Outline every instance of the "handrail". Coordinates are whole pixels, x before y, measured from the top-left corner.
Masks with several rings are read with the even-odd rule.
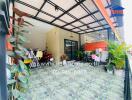
[[[131,100],[131,91],[130,87],[131,83],[130,85],[131,78],[130,71],[130,67],[128,57],[126,55],[125,62],[125,71],[124,84],[124,100]]]

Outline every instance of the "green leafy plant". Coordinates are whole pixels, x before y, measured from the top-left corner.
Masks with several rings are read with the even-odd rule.
[[[114,42],[109,42],[108,46],[109,58],[107,69],[112,70],[110,69],[114,69],[111,67],[115,66],[116,69],[123,69],[124,67],[125,62],[125,58],[126,52],[125,54],[127,47],[125,43],[118,44],[120,43]]]
[[[75,57],[77,60],[81,60],[83,57],[83,52],[79,50],[75,51]]]
[[[16,81],[15,91],[14,89],[12,92],[12,93],[17,100],[24,100],[24,95],[23,95],[26,91],[28,89],[29,83],[28,85],[29,81],[30,72],[29,70],[25,64],[24,63],[22,59],[26,59],[27,58],[26,55],[27,49],[23,47],[23,45],[27,40],[24,35],[24,34],[29,32],[26,30],[25,30],[24,26],[26,25],[19,25],[21,26],[14,25],[14,34],[7,40],[12,44],[13,48],[13,51],[9,51],[7,52],[9,56],[11,56],[14,60],[14,64],[12,65],[8,65],[8,67],[10,70],[12,75],[12,79],[15,79]],[[26,26],[27,28],[27,25]]]

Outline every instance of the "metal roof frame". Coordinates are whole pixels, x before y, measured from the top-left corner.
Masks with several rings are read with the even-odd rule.
[[[75,0],[76,4],[72,5],[69,9],[65,10],[65,9],[59,6],[52,1],[50,0],[46,0],[42,3],[40,8],[38,8],[32,5],[26,3],[20,0],[16,0],[16,3],[18,3],[35,10],[36,11],[38,12],[34,15],[31,15],[29,14],[31,18],[47,23],[51,25],[53,25],[65,30],[79,34],[83,34],[91,32],[92,31],[87,32],[87,31],[92,29],[94,31],[98,31],[94,28],[102,27],[102,29],[108,29],[104,26],[110,24],[105,24],[101,23],[101,21],[105,21],[107,23],[107,22],[102,14],[99,10],[97,6],[96,5],[93,0],[90,1],[93,3],[97,10],[95,11],[90,11],[88,7],[85,6],[87,5],[83,4],[88,1],[84,0]],[[59,10],[63,13],[56,17],[54,14],[50,14],[50,13],[43,10],[43,8],[46,4],[47,3],[54,7],[57,7],[57,10]],[[69,12],[71,11],[77,7],[79,6],[87,13],[86,15],[79,18],[78,18],[74,15]],[[54,19],[50,21],[49,21],[46,19],[44,19],[37,16],[41,13],[42,13]],[[73,19],[74,19],[73,21],[69,22],[68,22],[65,20],[60,18],[64,16],[65,15],[67,15]],[[87,23],[82,21],[83,18],[85,18],[89,17],[90,16],[92,17],[94,21]],[[107,6],[104,8],[108,9],[112,9],[110,8],[111,6],[107,0],[106,0],[107,2]],[[100,13],[102,17],[101,19],[97,18],[98,17],[93,14],[97,14],[95,13]],[[60,25],[53,22],[58,21],[65,23],[63,24],[65,25]],[[94,25],[96,26],[94,26],[90,27],[88,26],[92,24],[98,24],[99,26]],[[88,27],[86,28],[88,29],[82,29],[80,28],[84,26]],[[82,25],[78,25],[80,26],[73,24],[75,23],[79,23]],[[74,29],[78,29],[80,31],[75,31]],[[114,18],[114,23],[116,23],[116,20]],[[67,28],[67,26],[71,27],[73,28]],[[116,25],[116,27],[118,27],[117,24]],[[101,29],[97,30],[100,31],[100,30]]]

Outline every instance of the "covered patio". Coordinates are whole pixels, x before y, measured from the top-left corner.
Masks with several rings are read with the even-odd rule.
[[[2,0],[0,3],[0,20],[2,28],[0,31],[0,50],[0,65],[3,65],[0,69],[0,76],[4,76],[0,78],[0,100],[14,100],[18,99],[27,100],[119,100],[130,100],[131,96],[130,85],[131,79],[130,81],[129,61],[126,55],[125,62],[125,67],[122,75],[117,76],[112,74],[105,71],[106,65],[100,63],[96,66],[93,66],[92,62],[84,61],[83,58],[78,60],[75,56],[74,52],[82,50],[84,54],[88,52],[91,58],[92,52],[98,50],[101,56],[99,49],[107,51],[107,59],[105,59],[105,63],[108,63],[107,60],[109,56],[108,53],[108,49],[106,41],[116,41],[119,43],[124,43],[123,34],[123,19],[116,16],[112,16],[112,10],[115,5],[121,5],[121,1],[111,0]],[[6,42],[6,34],[11,32],[8,28],[12,29],[12,37],[16,31],[13,25],[19,25],[19,19],[24,23],[31,23],[32,28],[28,28],[34,35],[24,34],[30,42],[25,44],[24,43],[24,47],[30,51],[37,49],[39,51],[44,51],[44,53],[38,55],[44,55],[45,51],[49,57],[50,55],[52,59],[49,60],[50,63],[40,63],[38,60],[43,57],[38,56],[36,63],[35,61],[37,57],[37,53],[35,54],[36,58],[31,58],[32,62],[35,62],[37,67],[32,67],[30,62],[27,66],[23,65],[23,69],[28,69],[30,76],[28,82],[28,90],[23,92],[19,89],[17,89],[20,85],[15,85],[21,81],[26,82],[23,76],[19,77],[19,71],[14,75],[18,74],[18,77],[13,77],[13,79],[7,80],[7,75],[6,68],[8,65],[6,61],[6,55],[9,50],[5,48]],[[9,94],[7,87],[7,85],[12,86]],[[104,41],[103,47],[96,43]],[[92,47],[86,46],[83,49],[83,46],[88,44],[93,46]],[[9,51],[13,51],[17,54],[14,49],[16,45]],[[27,87],[26,85],[20,83],[23,87]],[[60,58],[65,55],[69,57]],[[18,64],[20,57],[17,58],[18,61],[16,65]],[[21,69],[21,75],[27,76],[23,74]],[[19,44],[18,47],[22,48]],[[21,65],[25,63],[21,63]],[[12,23],[12,25],[9,24]],[[41,29],[41,31],[38,30]]]

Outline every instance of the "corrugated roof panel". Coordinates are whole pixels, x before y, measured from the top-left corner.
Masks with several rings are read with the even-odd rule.
[[[50,22],[50,20],[51,22],[54,18],[42,13],[39,13],[38,16],[39,18],[44,19]]]
[[[72,7],[72,6],[76,4],[75,0],[52,0],[53,2],[65,10],[67,10]],[[42,0],[42,1],[43,1],[44,0]]]
[[[84,30],[88,28],[85,26],[79,28],[82,29]]]
[[[96,30],[104,29],[101,27],[97,27],[99,28],[93,28]]]
[[[46,3],[44,7],[43,6],[42,10],[56,17],[62,14],[63,12],[59,10],[55,10],[55,7],[47,3]]]
[[[93,15],[96,16],[97,19],[102,19],[103,17],[100,12],[96,13]]]
[[[34,15],[32,16],[36,15],[37,11],[33,9],[19,3],[15,3],[16,8],[20,10],[29,14]]]
[[[79,6],[77,6],[77,7],[70,11],[69,13],[73,15],[78,18],[80,18],[86,15],[87,15],[86,11],[85,11]]]
[[[71,17],[70,16],[65,14],[66,15],[64,15],[59,19],[61,19],[69,23],[70,22],[74,21],[75,19]]]
[[[87,17],[82,19],[81,20],[81,21],[87,24],[87,23],[94,22],[94,19],[90,16]]]
[[[95,27],[100,25],[97,23],[92,23],[94,24],[90,24],[89,27]]]
[[[104,20],[100,21],[102,24],[106,24],[108,23]]]
[[[100,20],[104,18],[99,10],[92,1],[93,0],[87,0],[82,3],[79,4],[81,5],[76,5],[77,3],[76,1],[80,2],[79,1],[81,0],[48,0],[42,8],[41,10],[47,13],[47,15],[38,10],[34,10],[34,7],[36,7],[35,9],[40,9],[40,8],[44,2],[44,0],[19,0],[19,3],[23,3],[21,4],[15,3],[17,4],[17,8],[23,11],[25,11],[30,14],[33,15],[33,18],[37,18],[36,17],[37,12],[39,12],[37,16],[38,17],[45,21],[51,22],[49,23],[53,25],[55,24],[59,26],[63,26],[60,28],[62,28],[81,33],[85,33],[87,31],[80,31],[82,30],[93,31],[93,29],[89,29],[90,26],[90,28],[94,28],[95,30],[100,29],[104,28],[103,27],[102,25],[108,24],[107,23],[105,20],[105,19],[101,21],[97,21]],[[105,7],[108,6],[108,2],[105,0],[103,0],[103,4]],[[108,8],[106,9],[109,16],[110,18],[111,14],[110,8]],[[56,5],[59,7],[57,11],[55,8],[55,4]],[[26,7],[30,5],[34,6],[33,8],[31,7],[32,8]],[[72,7],[74,8],[69,11],[65,11]],[[111,18],[112,22],[115,22],[114,18]],[[83,6],[85,9],[85,10],[81,7]],[[105,29],[108,26],[104,26]],[[76,28],[72,30],[71,30],[72,28]],[[48,14],[50,15],[52,16],[48,16]],[[89,27],[86,26],[87,25],[87,23]],[[89,25],[89,23],[90,23],[92,24]],[[61,16],[61,17],[58,16],[62,15]],[[97,27],[100,26],[102,27]],[[86,10],[88,11],[85,11]],[[92,13],[94,14],[91,14]],[[82,18],[83,17],[85,18]],[[60,19],[62,20],[59,20]],[[83,27],[80,27],[81,26]],[[88,29],[90,30],[87,30]]]
[[[77,21],[77,22],[72,23],[72,25],[76,26],[80,26],[83,25],[83,24]]]
[[[76,32],[81,30],[77,28],[72,30],[75,31],[76,31]]]
[[[42,0],[21,0],[24,2],[33,6],[37,8],[40,8],[44,1]]]
[[[85,32],[88,32],[92,31],[94,30],[90,29]]]
[[[58,25],[61,26],[65,25],[66,23],[59,20],[54,21],[53,23]]]
[[[111,27],[108,25],[103,26],[106,28],[107,28]]]
[[[98,10],[91,0],[86,0],[84,3],[85,6],[92,12],[97,11]]]
[[[105,7],[109,5],[108,4],[107,0],[102,0],[102,2]]]
[[[65,28],[70,29],[75,28],[73,26],[69,25],[67,26],[65,26]]]

